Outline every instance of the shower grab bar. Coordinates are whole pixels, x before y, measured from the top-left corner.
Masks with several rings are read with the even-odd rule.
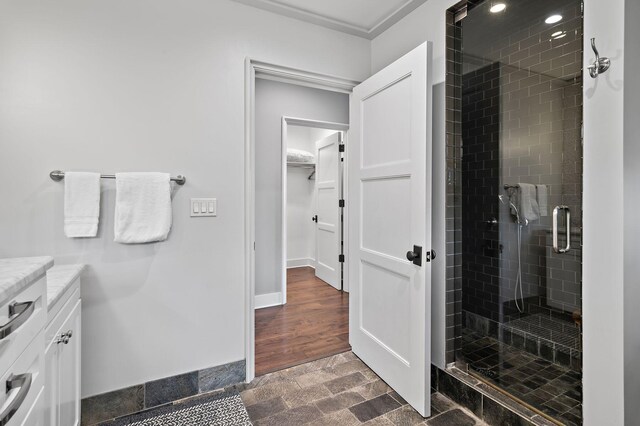
[[[553,243],[553,250],[557,253],[564,253],[568,252],[571,248],[571,230],[570,225],[571,215],[569,207],[564,205],[556,206],[553,211],[553,218],[552,223],[553,233],[552,237]],[[559,248],[558,243],[558,214],[561,209],[565,212],[566,243],[566,246],[563,248]]]

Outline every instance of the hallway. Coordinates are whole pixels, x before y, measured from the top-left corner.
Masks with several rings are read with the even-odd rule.
[[[341,293],[323,281],[315,277],[314,268],[304,267],[287,270],[287,305],[256,310],[255,316],[256,338],[256,377],[261,375],[350,350],[348,338],[348,320],[349,298],[348,293]]]

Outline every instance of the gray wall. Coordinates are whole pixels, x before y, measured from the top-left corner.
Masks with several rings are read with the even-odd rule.
[[[82,384],[83,397],[155,379],[245,359],[244,218],[245,57],[360,80],[368,77],[370,68],[369,41],[280,16],[226,0],[163,0],[57,1],[0,1],[0,257],[53,255],[57,263],[83,262],[89,265],[82,284],[83,311]],[[135,171],[162,171],[186,174],[187,184],[173,193],[173,226],[168,242],[128,246],[113,243],[114,181],[102,181],[103,197],[99,238],[72,241],[63,235],[63,185],[49,180],[48,172],[54,169],[106,172]],[[189,218],[190,197],[217,197],[217,218]]]
[[[625,425],[637,425],[640,420],[640,351],[640,263],[638,257],[640,253],[640,87],[640,80],[637,76],[640,68],[640,26],[640,3],[636,0],[625,0],[625,45],[626,57],[624,75],[630,77],[625,80],[624,97],[624,225],[625,230],[624,251],[624,366],[625,370],[624,381]]]
[[[256,173],[256,228],[255,280],[257,295],[281,292],[282,226],[282,185],[281,128],[283,116],[342,123],[349,123],[349,95],[336,93],[266,80],[258,79],[256,83],[255,103],[256,115],[255,125],[256,143],[255,161]]]

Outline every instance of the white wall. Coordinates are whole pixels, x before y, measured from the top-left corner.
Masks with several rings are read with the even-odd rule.
[[[286,257],[288,266],[300,266],[306,264],[313,266],[316,258],[315,249],[315,224],[311,219],[315,213],[315,179],[307,179],[313,170],[293,167],[287,167],[287,234]],[[287,138],[286,143],[288,148],[299,149],[315,154],[315,143],[311,136],[311,128],[291,125],[287,129]]]
[[[584,147],[583,244],[583,311],[584,315],[583,354],[584,415],[585,425],[624,425],[623,309],[624,305],[623,279],[625,230],[623,224],[623,182],[624,50],[624,0],[584,0],[584,66],[595,60],[590,45],[590,38],[595,37],[600,55],[612,57],[611,69],[595,81],[584,71]],[[634,44],[638,40],[628,40]],[[638,424],[634,421],[626,424]]]
[[[154,379],[245,358],[244,321],[244,61],[247,56],[280,64],[356,79],[366,78],[370,68],[369,42],[225,0],[121,0],[99,1],[69,0],[25,0],[0,2],[0,182],[0,257],[54,255],[58,263],[84,262],[90,265],[83,280],[83,397]],[[148,245],[124,246],[113,242],[114,181],[104,181],[100,235],[97,239],[69,240],[63,236],[63,185],[48,179],[49,170],[128,171],[163,171],[186,174],[188,183],[173,194],[174,224],[168,242]],[[218,197],[218,217],[189,219],[188,199],[201,196]]]
[[[612,57],[612,67],[608,73],[593,81],[585,72],[584,122],[584,241],[583,264],[584,356],[584,416],[586,425],[622,425],[624,411],[623,324],[623,174],[623,69],[625,0],[584,0],[585,64],[594,58],[589,43],[590,37],[596,37],[600,54]],[[429,0],[412,13],[372,41],[372,72],[379,70],[427,39],[433,42],[434,154],[442,157],[433,168],[443,167],[445,134],[444,123],[445,37],[445,10],[455,4],[457,0]],[[444,305],[444,273],[435,261],[433,277],[433,363],[439,366],[444,357],[439,336],[444,334],[444,312],[438,312]],[[444,191],[434,189],[434,218],[444,214]],[[444,252],[444,227],[438,226],[434,231],[434,246]],[[637,30],[627,32],[627,43],[638,43]],[[636,356],[628,360],[637,371]],[[637,137],[637,133],[629,127],[628,137]],[[637,258],[635,249],[629,255]],[[627,282],[627,289],[636,284]],[[638,0],[626,0],[630,5]],[[635,63],[629,69],[636,71]]]
[[[308,177],[312,171],[311,169],[288,167],[287,174],[287,238],[286,255],[288,267],[311,266],[315,267],[316,254],[315,241],[315,223],[311,220],[316,211],[315,204],[315,180],[309,180]]]
[[[282,215],[281,135],[281,125],[283,116],[342,123],[349,123],[349,95],[266,80],[257,79],[255,92],[256,176],[256,240],[255,269],[256,295],[272,294],[281,291],[282,227],[281,219]]]

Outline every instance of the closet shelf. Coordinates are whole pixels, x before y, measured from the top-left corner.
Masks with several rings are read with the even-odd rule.
[[[294,162],[287,162],[287,166],[300,168],[315,169],[315,163]]]
[[[315,163],[295,162],[287,162],[287,166],[292,167],[306,169],[312,170],[311,174],[308,176],[308,180],[312,180],[313,179],[316,172],[316,165]]]

